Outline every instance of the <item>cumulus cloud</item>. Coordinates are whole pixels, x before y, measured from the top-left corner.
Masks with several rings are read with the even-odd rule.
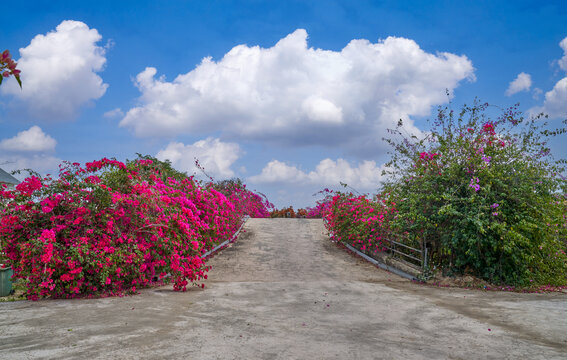
[[[309,175],[311,182],[318,184],[335,185],[341,182],[346,183],[354,187],[365,189],[370,189],[377,188],[382,177],[382,167],[378,167],[375,161],[364,160],[355,167],[351,166],[345,159],[338,159],[334,161],[330,159],[324,159],[317,165],[315,170],[310,172]]]
[[[62,160],[54,156],[47,154],[30,154],[32,155],[15,154],[9,155],[4,153],[0,155],[0,162],[2,169],[8,172],[19,170],[30,169],[44,175],[48,174],[57,175],[59,166],[62,162]],[[29,174],[25,171],[23,171],[19,174],[13,175],[20,181],[29,176]]]
[[[30,129],[20,132],[15,136],[11,138],[0,140],[0,149],[8,151],[19,152],[33,152],[54,151],[57,143],[52,137],[44,133],[42,129],[38,126],[32,126]]]
[[[376,161],[362,161],[356,166],[351,165],[348,161],[340,158],[335,161],[328,158],[323,160],[311,171],[307,173],[294,166],[286,164],[277,160],[272,160],[264,167],[259,175],[252,176],[248,180],[252,183],[293,183],[310,184],[322,186],[330,186],[337,185],[341,182],[360,189],[365,190],[373,189],[377,188],[382,177],[382,167],[376,165]]]
[[[222,142],[218,139],[212,138],[198,141],[190,145],[186,145],[179,142],[171,142],[163,149],[158,152],[156,157],[162,161],[169,160],[175,168],[190,174],[199,174],[199,170],[195,165],[195,158],[197,158],[208,174],[215,178],[229,178],[234,176],[235,174],[231,167],[234,162],[238,159],[241,153],[239,145],[235,143]]]
[[[330,146],[344,145],[351,149],[368,149],[377,144],[387,128],[393,127],[400,118],[404,119],[410,131],[420,133],[412,124],[410,117],[428,115],[432,106],[446,102],[445,89],[453,90],[463,79],[474,80],[474,69],[468,57],[444,52],[435,54],[425,52],[411,39],[392,37],[373,43],[367,40],[352,40],[339,52],[308,47],[306,30],[298,29],[269,48],[243,45],[236,46],[217,62],[207,57],[194,69],[167,82],[164,76],[157,76],[157,69],[149,67],[136,76],[135,84],[141,93],[138,106],[130,108],[119,125],[129,128],[138,136],[172,136],[181,133],[202,133],[220,132],[223,138],[236,139],[248,139],[297,145],[316,144]]]
[[[22,90],[14,81],[9,82],[1,89],[3,93],[11,94],[25,103],[36,117],[54,120],[65,120],[73,118],[80,107],[103,96],[108,86],[97,74],[103,67],[106,61],[104,48],[96,45],[102,38],[96,29],[90,29],[84,22],[67,20],[60,23],[55,30],[44,35],[40,34],[34,37],[28,46],[20,49],[21,58],[17,60],[23,84]]]
[[[252,176],[248,179],[253,183],[297,183],[306,181],[308,178],[307,174],[296,167],[284,163],[277,160],[272,160],[264,167],[259,175]]]
[[[552,118],[567,118],[567,76],[557,82],[552,90],[547,92],[546,93],[543,107],[536,108],[531,110],[532,113],[543,112],[547,114]]]
[[[530,88],[532,84],[531,76],[527,73],[521,72],[509,85],[509,86],[505,93],[506,96],[510,96],[519,92],[524,91],[528,91]]]
[[[563,77],[554,85],[553,89],[545,93],[545,97],[543,106],[531,108],[530,110],[531,115],[543,112],[553,118],[567,118],[567,77]],[[561,69],[567,71],[567,38],[564,38],[559,45],[563,50],[565,55],[558,62]]]

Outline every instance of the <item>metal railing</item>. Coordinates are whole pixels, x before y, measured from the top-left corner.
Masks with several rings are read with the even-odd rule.
[[[247,221],[250,217],[251,216],[246,215],[243,219],[243,221],[241,225],[237,231],[229,238],[222,243],[210,250],[201,255],[202,259],[207,257],[221,248],[227,245],[236,239]]]
[[[389,262],[389,264],[385,264],[383,259],[375,254],[381,254],[390,255],[390,257],[416,270],[420,273],[420,278],[426,277],[429,271],[428,266],[428,251],[423,240],[420,242],[421,248],[414,247],[407,244],[412,242],[408,237],[401,234],[395,234],[391,233],[387,236],[381,236],[382,251],[373,254],[371,251],[363,250],[356,247],[350,244],[343,243],[348,249],[356,253],[371,262],[382,268],[407,278],[417,280],[415,276],[409,274],[394,262]],[[407,241],[405,244],[399,241],[393,240],[392,237],[405,237]],[[329,237],[334,237],[335,233],[329,232]],[[385,232],[372,234],[375,235],[383,235]],[[327,223],[326,219],[322,220]]]
[[[405,237],[401,234],[394,234],[390,233],[387,237],[381,239],[385,248],[391,255],[404,261],[408,264],[416,266],[423,271],[427,269],[427,259],[428,251],[424,241],[421,241],[421,248],[417,248],[407,245],[411,240],[406,237],[407,241],[405,244],[401,242],[392,239],[392,237]]]

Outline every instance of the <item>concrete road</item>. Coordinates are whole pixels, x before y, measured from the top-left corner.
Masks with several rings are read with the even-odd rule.
[[[250,219],[237,242],[209,261],[212,268],[204,290],[195,288],[185,293],[173,292],[170,287],[148,289],[135,296],[85,300],[48,300],[36,302],[23,301],[0,304],[0,358],[9,359],[53,358],[58,359],[166,359],[173,358],[196,359],[567,359],[567,294],[517,294],[431,287],[412,283],[355,258],[327,239],[321,220],[287,219]]]

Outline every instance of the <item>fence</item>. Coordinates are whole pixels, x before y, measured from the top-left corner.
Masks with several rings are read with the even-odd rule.
[[[350,244],[343,243],[347,248],[369,261],[382,268],[406,278],[414,280],[422,280],[428,277],[429,272],[428,265],[428,251],[424,239],[420,243],[420,249],[407,244],[414,242],[406,235],[389,233],[388,236],[381,236],[382,247],[381,251],[374,253],[367,250],[362,250]],[[399,238],[405,238],[406,242],[405,244],[399,241],[393,240],[394,237]],[[329,232],[330,238],[334,237],[333,232]],[[322,220],[327,223],[326,219]]]
[[[236,239],[244,226],[246,222],[250,217],[251,216],[245,215],[243,219],[242,223],[238,230],[229,238],[222,243],[210,250],[201,255],[203,259],[204,258],[208,257],[210,255],[223,247],[228,245],[228,244]]]
[[[413,242],[408,238],[410,237],[399,234],[394,234],[390,233],[388,237],[382,239],[385,249],[393,256],[405,262],[411,266],[417,266],[423,273],[427,268],[427,259],[428,251],[425,245],[425,241],[421,241],[421,247],[420,249],[407,245],[407,243]],[[406,244],[391,239],[394,237],[405,237],[407,241]]]

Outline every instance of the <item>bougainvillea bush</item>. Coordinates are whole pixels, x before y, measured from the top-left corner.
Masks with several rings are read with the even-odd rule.
[[[185,290],[187,285],[206,277],[207,268],[201,254],[232,235],[240,224],[245,206],[231,202],[224,194],[211,187],[203,187],[191,178],[173,170],[170,165],[147,157],[125,163],[107,159],[88,163],[83,168],[77,163],[61,165],[59,178],[31,176],[10,192],[4,188],[0,193],[0,243],[14,270],[14,277],[22,280],[27,288],[27,297],[34,300],[43,297],[72,297],[96,294],[120,294],[130,292],[168,277],[176,290]]]
[[[323,218],[330,210],[331,205],[333,200],[333,196],[335,193],[335,191],[326,188],[315,194],[316,195],[323,195],[322,199],[316,201],[316,205],[313,207],[309,207],[306,209],[307,213],[307,218]]]
[[[274,207],[264,194],[251,191],[249,191],[239,178],[208,183],[208,186],[224,194],[235,206],[235,210],[238,214],[247,215],[253,218],[265,218],[270,217],[270,210]]]
[[[396,213],[396,204],[377,196],[373,199],[369,199],[366,195],[355,195],[351,193],[346,193],[336,192],[328,204],[323,211],[326,227],[333,235],[334,240],[351,245],[356,248],[370,255],[385,250],[384,246],[385,240],[389,235],[389,223]]]
[[[313,207],[301,208],[296,211],[293,208],[293,206],[286,207],[279,209],[274,209],[269,213],[270,217],[275,218],[302,218],[315,219],[322,218],[324,211],[330,204],[331,198],[328,199],[317,201],[316,206]]]
[[[400,138],[387,139],[395,151],[390,166],[393,171],[383,190],[397,200],[397,215],[389,225],[401,231],[408,231],[425,239],[433,258],[433,263],[450,273],[475,275],[495,283],[519,286],[540,285],[567,285],[567,230],[565,216],[565,202],[566,180],[562,175],[561,162],[554,161],[546,144],[549,135],[565,133],[564,128],[554,132],[545,129],[545,120],[543,116],[527,119],[514,107],[506,110],[493,121],[487,115],[488,105],[476,103],[471,107],[465,107],[458,115],[446,108],[440,110],[431,130],[425,138],[408,137],[398,128],[392,132]]]
[[[279,209],[273,209],[269,215],[273,218],[296,218],[297,216],[296,212],[293,208],[293,206],[289,206]]]

